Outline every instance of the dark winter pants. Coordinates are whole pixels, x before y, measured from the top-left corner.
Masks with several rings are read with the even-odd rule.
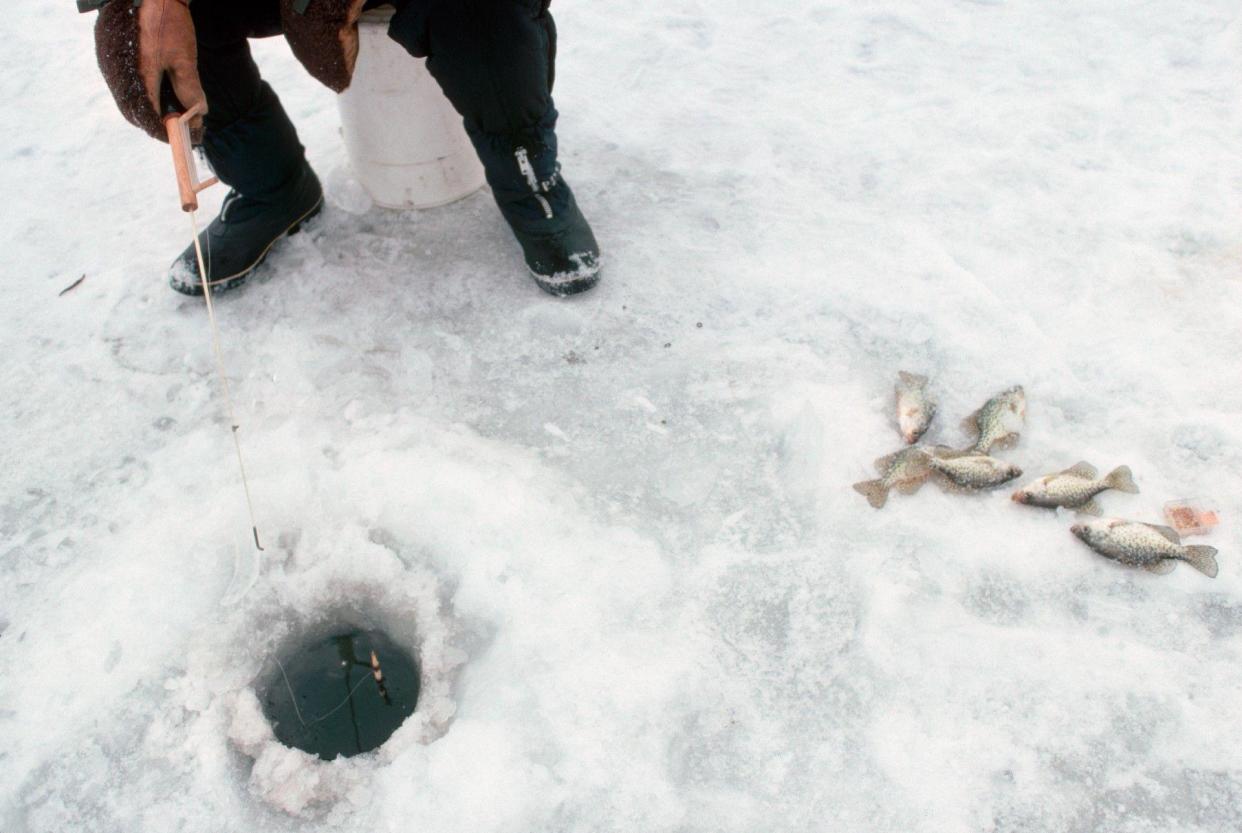
[[[554,73],[556,33],[546,0],[395,0],[396,9],[388,34],[415,56],[427,58],[427,67],[463,119],[498,202],[512,222],[531,193],[531,172],[541,183],[557,177],[555,125],[557,116],[551,96]],[[195,0],[191,7],[198,37],[199,71],[210,110],[205,120],[204,151],[220,179],[243,195],[260,199],[277,199],[283,186],[291,183],[303,161],[303,148],[274,91],[261,79],[246,38],[279,34],[280,22],[277,0]]]

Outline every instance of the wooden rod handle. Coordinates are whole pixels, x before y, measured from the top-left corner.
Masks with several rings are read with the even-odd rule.
[[[193,159],[189,123],[194,117],[205,112],[205,108],[200,103],[182,114],[170,114],[163,119],[172,153],[182,211],[192,211],[198,208],[197,193],[216,183],[218,179],[214,177],[204,182],[198,182],[197,167]]]

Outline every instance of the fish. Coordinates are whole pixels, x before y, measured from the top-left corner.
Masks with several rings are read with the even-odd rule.
[[[1208,577],[1214,578],[1218,575],[1217,548],[1201,545],[1183,545],[1177,532],[1170,527],[1112,518],[1103,518],[1073,525],[1070,531],[1095,552],[1126,565],[1141,568],[1157,574],[1165,574],[1172,571],[1177,561],[1184,561]]]
[[[968,490],[979,490],[997,487],[1022,475],[1022,469],[1015,465],[980,453],[970,452],[958,452],[940,447],[929,456],[928,463],[932,469],[956,486]]]
[[[1096,496],[1110,489],[1133,494],[1139,493],[1130,468],[1124,465],[1115,469],[1103,478],[1099,478],[1097,469],[1086,462],[1080,462],[1061,472],[1045,476],[1015,491],[1011,496],[1014,501],[1022,504],[1049,508],[1060,507],[1072,508],[1088,514],[1099,515],[1102,511]]]
[[[990,399],[976,412],[964,420],[963,427],[978,438],[968,451],[989,455],[994,446],[1009,447],[1015,444],[1025,423],[1026,409],[1026,397],[1023,387],[1018,385],[1001,392]]]
[[[899,429],[904,440],[909,444],[915,444],[928,429],[936,413],[937,403],[927,392],[928,380],[926,376],[900,371],[896,391],[896,400]]]
[[[875,466],[882,476],[878,479],[860,482],[853,485],[854,490],[865,496],[872,507],[879,509],[885,505],[891,489],[896,488],[901,494],[912,494],[920,488],[930,475],[928,464],[929,455],[925,449],[919,446],[911,446],[875,461]]]

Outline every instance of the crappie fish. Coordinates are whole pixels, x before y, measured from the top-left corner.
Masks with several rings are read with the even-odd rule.
[[[996,444],[1006,447],[1015,443],[1025,423],[1026,409],[1026,399],[1023,387],[1019,385],[1002,392],[988,400],[982,407],[963,422],[963,426],[967,431],[975,434],[977,439],[969,451],[987,455]]]
[[[899,429],[903,438],[909,444],[915,444],[928,429],[936,413],[937,403],[927,392],[928,380],[926,376],[900,371],[896,391],[896,399]]]
[[[995,487],[1021,476],[1022,470],[1016,465],[980,453],[968,452],[957,452],[942,448],[929,456],[928,464],[936,472],[942,475],[958,487],[970,490],[980,490]]]
[[[1111,489],[1134,494],[1140,493],[1128,466],[1120,466],[1103,478],[1099,478],[1097,469],[1086,462],[1080,462],[1064,471],[1042,477],[1014,492],[1011,498],[1016,502],[1028,505],[1051,508],[1058,507],[1072,508],[1088,514],[1101,515],[1101,507],[1094,498],[1102,492]]]
[[[885,505],[890,490],[895,488],[903,494],[912,494],[920,488],[930,475],[927,451],[920,446],[912,446],[893,454],[876,460],[875,465],[882,477],[876,480],[864,481],[854,484],[854,490],[865,496],[874,508],[881,508]]]
[[[1215,548],[1201,545],[1182,545],[1178,534],[1171,527],[1154,525],[1112,518],[1077,524],[1071,527],[1071,532],[1097,553],[1126,565],[1145,569],[1153,573],[1164,574],[1172,571],[1177,561],[1184,561],[1209,577],[1216,577],[1218,573]]]

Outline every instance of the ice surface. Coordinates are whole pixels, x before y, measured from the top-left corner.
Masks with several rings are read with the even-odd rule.
[[[256,46],[329,190],[325,214],[276,253],[260,279],[218,305],[267,554],[234,570],[248,536],[201,303],[169,292],[163,270],[187,240],[166,151],[121,121],[94,67],[90,22],[63,0],[31,0],[0,20],[0,150],[4,451],[0,488],[0,830],[9,831],[824,831],[1236,831],[1242,828],[1241,376],[1236,357],[1242,331],[1242,18],[1227,0],[1036,2],[558,2],[563,164],[608,256],[599,289],[567,303],[539,293],[486,193],[431,213],[375,210],[346,171],[333,98],[304,75],[278,40]],[[1103,496],[1107,511],[1155,522],[1165,501],[1192,493],[1218,501],[1221,576],[1136,574],[1092,555],[1069,535],[1070,516],[926,489],[875,513],[849,486],[900,445],[891,408],[896,370],[930,373],[941,411],[928,440],[961,443],[957,421],[1001,388],[1021,382],[1031,403],[1021,445],[1004,455],[1035,476],[1087,458],[1102,469],[1131,464],[1143,494]],[[297,629],[340,614],[368,618],[420,645],[428,686],[416,719],[376,755],[324,764],[274,744],[249,689],[268,655]],[[223,193],[204,194],[204,221]]]

